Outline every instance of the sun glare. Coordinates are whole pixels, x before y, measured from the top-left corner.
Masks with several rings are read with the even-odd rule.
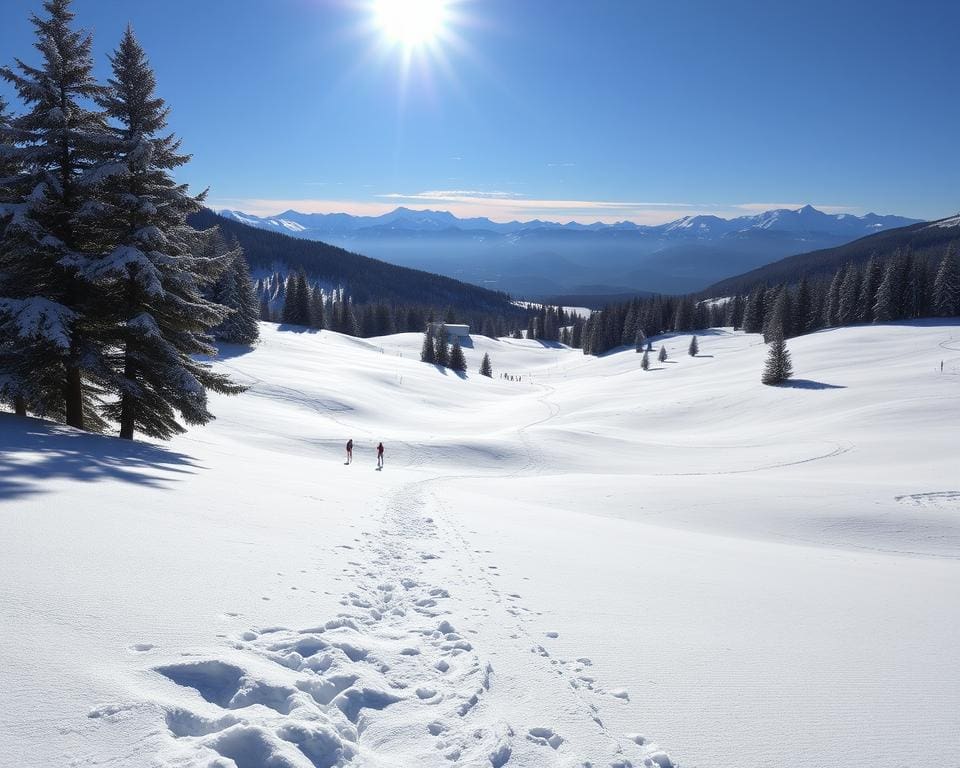
[[[402,45],[408,49],[431,43],[443,32],[447,14],[447,0],[374,0],[374,11],[376,22],[383,33],[391,42]]]

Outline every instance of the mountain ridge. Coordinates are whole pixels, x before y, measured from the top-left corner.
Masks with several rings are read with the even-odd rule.
[[[579,286],[604,284],[613,293],[685,293],[698,291],[726,277],[737,275],[794,254],[841,245],[863,236],[918,221],[896,216],[828,214],[806,205],[798,209],[781,208],[727,220],[709,214],[685,217],[659,225],[642,225],[631,222],[582,224],[549,222],[537,219],[525,222],[496,223],[484,217],[460,219],[448,211],[416,210],[402,206],[380,216],[353,216],[349,214],[303,214],[289,209],[273,217],[255,217],[239,211],[223,211],[222,216],[260,229],[287,234],[297,239],[323,242],[398,265],[445,275],[466,282],[537,300],[547,295],[581,293]]]
[[[746,293],[759,284],[774,285],[782,283],[790,284],[798,281],[801,277],[814,278],[829,276],[846,264],[863,265],[870,257],[889,258],[898,251],[907,252],[922,258],[938,258],[947,247],[960,248],[960,214],[931,222],[921,222],[872,234],[837,247],[816,250],[791,256],[712,284],[702,291],[703,297],[715,297]]]

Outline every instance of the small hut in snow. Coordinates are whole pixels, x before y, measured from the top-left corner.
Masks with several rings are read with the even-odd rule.
[[[432,334],[438,332],[442,327],[446,329],[448,340],[452,340],[455,336],[462,339],[469,337],[470,333],[470,326],[465,324],[450,324],[434,322],[429,324],[429,330]]]

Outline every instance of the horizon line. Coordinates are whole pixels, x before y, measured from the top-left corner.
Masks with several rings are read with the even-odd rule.
[[[728,205],[714,204],[564,200],[541,200],[469,196],[461,194],[425,193],[406,195],[392,193],[388,195],[377,195],[378,200],[342,200],[307,198],[214,198],[208,206],[217,211],[228,210],[264,218],[276,218],[288,211],[304,214],[340,214],[352,216],[382,216],[401,208],[417,212],[437,212],[448,213],[461,219],[485,218],[496,224],[525,223],[536,220],[559,225],[574,223],[583,225],[629,223],[638,226],[657,226],[696,216],[713,216],[729,221],[738,218],[778,210],[796,211],[808,206],[828,215],[891,215],[866,212],[859,206],[804,203],[744,203]]]

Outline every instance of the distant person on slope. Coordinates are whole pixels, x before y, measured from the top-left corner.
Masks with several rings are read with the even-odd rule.
[[[347,441],[346,447],[346,451],[347,461],[344,463],[348,465],[352,463],[352,458],[353,442],[352,438]]]
[[[384,447],[382,442],[380,442],[377,447],[377,468],[382,470],[384,459],[383,460],[384,453]]]

